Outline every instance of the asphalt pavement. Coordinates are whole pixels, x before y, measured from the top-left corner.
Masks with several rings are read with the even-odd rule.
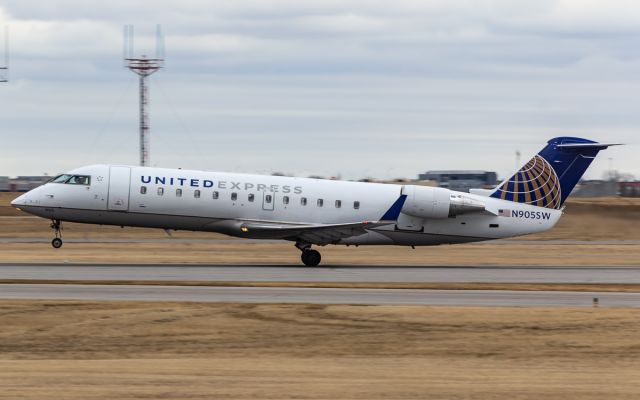
[[[530,307],[593,307],[593,298],[598,298],[599,307],[640,307],[640,293],[555,292],[494,291],[484,290],[424,290],[402,289],[362,289],[227,287],[146,286],[126,285],[83,285],[12,284],[0,286],[0,299],[86,300],[90,301],[107,300],[130,301],[179,301],[202,302],[279,303],[348,304],[440,305],[455,306],[507,306]]]
[[[106,280],[189,281],[246,281],[269,282],[373,282],[420,283],[569,283],[577,284],[592,283],[610,284],[623,283],[640,283],[640,266],[633,267],[595,266],[584,267],[578,266],[529,266],[525,267],[483,266],[460,267],[444,266],[331,266],[307,267],[295,265],[286,266],[268,265],[199,265],[137,264],[133,265],[113,264],[0,264],[0,280],[14,279],[45,280]]]

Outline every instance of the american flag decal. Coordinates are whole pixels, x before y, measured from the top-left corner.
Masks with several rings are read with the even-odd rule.
[[[511,210],[509,209],[499,209],[498,212],[498,216],[507,217],[511,217]]]

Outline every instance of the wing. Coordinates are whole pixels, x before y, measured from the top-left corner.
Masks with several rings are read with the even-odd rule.
[[[362,221],[364,222],[336,224],[308,224],[304,225],[282,224],[259,222],[254,223],[250,222],[244,222],[240,228],[244,236],[254,238],[269,239],[302,240],[311,244],[323,245],[335,243],[341,239],[353,236],[364,234],[370,229],[395,223],[395,221],[380,221],[376,222]]]
[[[374,222],[368,221],[334,224],[297,224],[245,221],[240,226],[240,230],[245,237],[268,239],[301,240],[312,244],[323,245],[335,243],[344,238],[361,235],[367,233],[367,230],[386,225],[395,224],[403,206],[407,196],[402,194],[379,220]]]

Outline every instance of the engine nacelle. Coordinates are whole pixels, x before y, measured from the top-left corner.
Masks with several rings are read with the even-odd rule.
[[[428,219],[454,217],[458,215],[474,212],[479,212],[485,210],[485,205],[477,200],[467,196],[463,193],[455,192],[444,188],[407,185],[403,187],[402,192],[408,196],[402,209],[403,213],[416,217]]]

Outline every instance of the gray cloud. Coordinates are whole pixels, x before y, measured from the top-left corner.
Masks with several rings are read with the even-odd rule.
[[[138,52],[153,53],[154,22],[162,23],[167,35],[167,69],[152,78],[152,161],[157,165],[268,173],[273,171],[341,175],[349,178],[411,176],[430,168],[488,168],[505,175],[512,169],[515,148],[526,154],[535,152],[553,135],[581,135],[601,140],[624,141],[631,145],[610,152],[616,167],[640,175],[635,158],[640,119],[637,115],[640,63],[636,49],[640,25],[640,3],[628,1],[566,0],[520,1],[304,1],[111,1],[106,4],[72,0],[39,1],[5,1],[0,8],[0,24],[9,23],[12,35],[12,82],[0,86],[3,144],[0,150],[0,174],[52,173],[93,162],[137,163],[137,116],[135,76],[121,67],[122,24],[136,23]],[[600,176],[608,164],[598,159],[589,175]]]

